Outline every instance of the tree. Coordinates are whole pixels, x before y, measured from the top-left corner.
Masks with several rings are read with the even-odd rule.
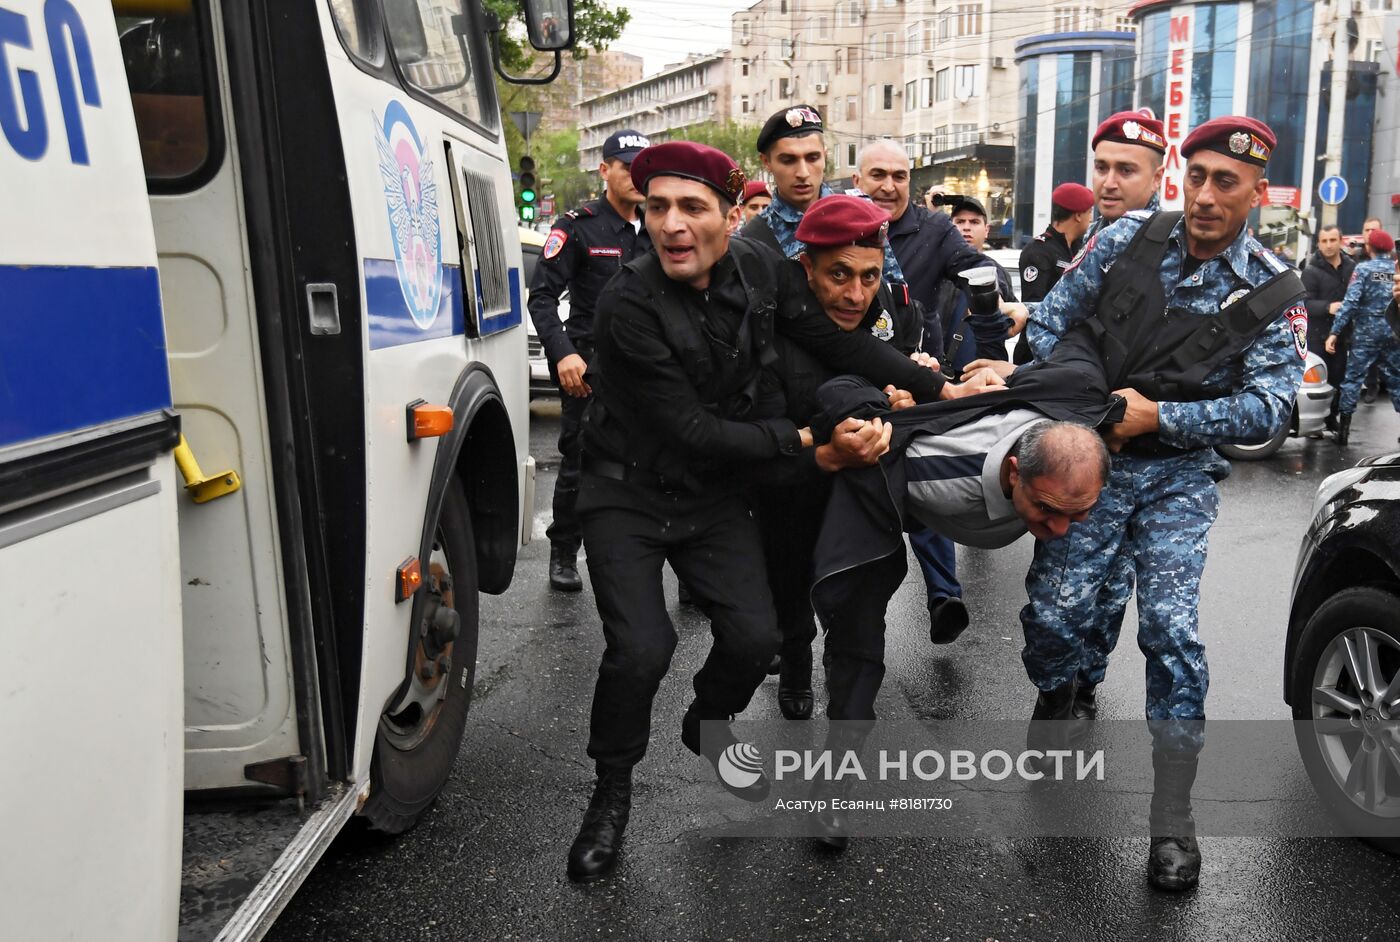
[[[542,186],[541,193],[554,196],[556,213],[575,207],[601,192],[601,183],[595,169],[583,170],[579,168],[579,133],[575,128],[533,136],[531,142],[539,177],[551,180],[550,186]]]
[[[726,153],[737,162],[747,177],[757,179],[762,170],[762,165],[755,146],[759,128],[730,120],[723,122],[704,122],[670,132],[669,138],[673,140],[687,140],[708,145]]]

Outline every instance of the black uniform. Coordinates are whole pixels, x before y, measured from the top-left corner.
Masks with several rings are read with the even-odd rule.
[[[594,356],[593,325],[598,294],[623,264],[652,248],[647,230],[621,217],[607,200],[599,198],[561,216],[548,236],[530,286],[529,311],[556,382],[558,361],[577,352],[588,364]],[[555,486],[552,523],[546,533],[552,545],[571,555],[576,554],[582,537],[575,509],[579,475],[579,426],[588,399],[571,396],[561,390],[561,417],[558,447],[562,457]],[[560,297],[566,290],[569,295],[569,319],[562,322],[558,315]]]
[[[584,464],[578,506],[606,645],[593,701],[589,754],[601,767],[630,768],[645,755],[652,701],[677,640],[663,600],[660,568],[667,559],[710,617],[715,644],[693,683],[702,714],[736,714],[745,708],[781,641],[765,576],[760,537],[749,510],[747,487],[770,467],[814,466],[811,449],[801,450],[797,424],[774,416],[759,382],[762,364],[775,362],[774,331],[805,345],[833,369],[891,381],[925,401],[935,398],[942,383],[933,373],[861,332],[843,333],[809,301],[791,266],[738,239],[713,270],[710,288],[701,292],[667,278],[654,254],[630,262],[602,295],[597,324],[597,356],[588,373],[594,392],[583,425]]]
[[[1027,302],[1038,302],[1044,299],[1070,265],[1082,244],[1082,239],[1071,245],[1063,234],[1052,225],[1023,248],[1019,260],[1021,276],[1021,300]],[[1028,363],[1033,359],[1024,331],[1018,340],[1013,358],[1018,365]]]
[[[1021,276],[1021,301],[1036,302],[1043,300],[1069,266],[1080,245],[1078,241],[1072,246],[1063,234],[1052,225],[1023,248],[1019,260]]]
[[[933,212],[911,201],[900,218],[891,222],[888,235],[891,246],[908,283],[912,297],[920,302],[929,314],[937,314],[936,296],[941,283],[951,275],[988,264],[990,259],[973,249],[944,212]],[[943,335],[945,330],[930,330]]]

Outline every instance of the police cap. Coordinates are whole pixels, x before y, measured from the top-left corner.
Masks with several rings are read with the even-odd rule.
[[[645,148],[631,162],[631,176],[634,186],[645,195],[650,179],[659,176],[674,176],[697,181],[709,187],[731,204],[736,204],[744,193],[745,177],[742,171],[728,155],[712,147],[690,141],[670,141]]]
[[[775,113],[767,120],[760,131],[756,144],[758,152],[766,153],[778,139],[824,133],[822,118],[815,108],[808,105],[795,105]]]
[[[608,137],[605,141],[602,148],[602,160],[616,159],[626,164],[630,164],[636,156],[642,150],[650,145],[649,139],[635,130],[629,129],[622,129]]]
[[[1225,116],[1210,120],[1200,125],[1188,135],[1181,147],[1182,156],[1189,157],[1198,150],[1204,149],[1220,153],[1234,159],[1260,167],[1265,167],[1272,150],[1276,145],[1276,135],[1265,123],[1246,116]]]
[[[890,218],[890,214],[863,197],[835,194],[818,199],[805,212],[795,232],[796,238],[814,248],[844,247],[850,245],[878,248],[885,246]]]

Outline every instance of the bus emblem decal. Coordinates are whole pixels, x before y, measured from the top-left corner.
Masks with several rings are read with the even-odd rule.
[[[415,324],[426,331],[437,318],[442,288],[440,227],[435,166],[426,151],[407,111],[399,101],[390,101],[382,122],[375,116],[375,132],[380,172],[393,242],[398,279],[405,303]]]

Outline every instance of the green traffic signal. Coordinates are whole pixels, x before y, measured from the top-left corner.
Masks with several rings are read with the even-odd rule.
[[[536,201],[536,192],[535,161],[528,155],[520,157],[518,177],[520,188],[520,201],[528,207]]]
[[[522,188],[520,196],[522,203],[529,204],[533,204],[537,196],[533,188]]]

